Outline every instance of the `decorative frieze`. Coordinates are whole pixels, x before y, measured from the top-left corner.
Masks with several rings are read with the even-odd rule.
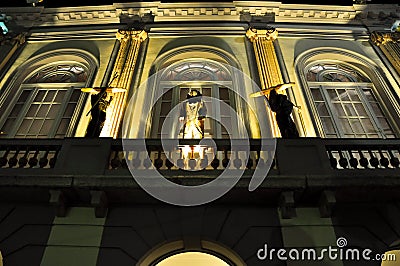
[[[54,8],[35,7],[19,8],[3,8],[2,12],[6,13],[10,19],[14,20],[17,24],[28,27],[33,26],[45,26],[71,24],[69,25],[84,24],[118,23],[121,16],[125,17],[142,16],[146,14],[151,14],[155,16],[155,20],[162,20],[166,21],[171,20],[228,20],[239,21],[242,14],[249,14],[256,17],[269,16],[273,16],[275,22],[299,22],[299,18],[304,22],[332,23],[333,18],[335,23],[344,24],[351,22],[354,24],[366,24],[388,23],[397,18],[400,11],[399,5],[363,5],[343,6],[284,4],[277,2],[258,2],[244,1],[222,2],[163,3],[155,1],[156,2],[124,3],[116,3],[112,5],[62,8],[62,10]]]

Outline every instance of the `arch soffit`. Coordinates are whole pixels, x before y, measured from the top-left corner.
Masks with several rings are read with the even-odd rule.
[[[89,70],[88,77],[88,81],[91,80],[96,70],[99,66],[99,62],[97,58],[93,55],[85,50],[77,49],[59,49],[57,50],[49,51],[32,57],[18,67],[15,71],[16,74],[12,76],[17,79],[22,79],[21,82],[28,78],[41,69],[49,65],[59,62],[77,62],[85,66]],[[24,73],[29,73],[29,75],[21,75]]]
[[[59,49],[42,53],[31,57],[15,69],[8,80],[4,88],[0,92],[0,102],[4,101],[9,96],[11,91],[21,84],[39,70],[48,65],[58,62],[77,62],[83,64],[89,70],[87,80],[88,84],[93,78],[95,74],[96,70],[99,66],[99,61],[94,55],[87,51],[80,49],[73,49],[67,48],[65,49]]]
[[[298,73],[305,74],[308,70],[308,68],[320,62],[332,62],[345,64],[353,68],[364,76],[377,79],[380,75],[378,72],[378,67],[375,62],[364,56],[358,53],[348,50],[344,49],[340,49],[333,47],[322,47],[318,48],[314,48],[303,52],[297,56],[294,62],[294,65]],[[304,75],[300,75],[301,78]]]
[[[207,59],[215,62],[229,65],[239,69],[241,69],[239,63],[233,55],[226,51],[220,48],[212,46],[200,45],[187,45],[185,46],[177,47],[168,51],[158,55],[157,59],[154,61],[153,66],[156,72],[180,61],[185,60],[192,58],[198,58]]]

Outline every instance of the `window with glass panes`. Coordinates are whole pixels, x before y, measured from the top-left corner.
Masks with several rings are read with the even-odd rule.
[[[323,130],[323,135],[327,137],[336,138],[394,138],[395,136],[388,120],[385,115],[381,104],[375,94],[373,83],[365,76],[351,67],[346,65],[327,63],[314,65],[308,68],[307,73],[307,82],[313,98],[313,102],[317,111]]]
[[[63,138],[71,129],[77,105],[79,104],[81,93],[80,88],[84,86],[88,77],[86,68],[80,64],[72,63],[66,63],[62,64],[56,64],[44,67],[32,75],[21,84],[20,88],[14,98],[13,102],[6,111],[0,122],[1,131],[3,136],[19,138]]]
[[[161,138],[161,128],[171,109],[178,104],[186,99],[187,94],[193,89],[198,90],[204,96],[215,98],[220,100],[226,104],[234,108],[234,101],[232,93],[228,88],[232,83],[231,78],[227,70],[215,62],[208,60],[187,60],[174,65],[166,70],[160,80],[160,84],[163,88],[163,94],[155,106],[153,116],[153,122],[152,137]],[[203,98],[207,109],[207,113],[219,118],[224,126],[220,123],[208,117],[204,122],[204,137],[229,138],[228,132],[226,127],[236,130],[235,125],[235,121],[232,121],[232,115],[226,111],[220,111],[225,109],[220,106],[216,106],[207,100],[207,98]]]

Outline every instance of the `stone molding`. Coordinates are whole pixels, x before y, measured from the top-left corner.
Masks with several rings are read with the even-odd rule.
[[[171,3],[163,3],[156,1],[154,2],[126,3],[116,3],[112,5],[60,8],[29,7],[9,8],[2,8],[2,12],[6,14],[8,19],[14,21],[19,25],[26,27],[76,25],[88,25],[110,23],[120,23],[120,17],[126,17],[139,19],[147,14],[152,14],[156,21],[207,20],[239,21],[247,15],[261,19],[265,17],[272,18],[275,22],[312,23],[332,23],[333,18],[337,24],[348,24],[351,20],[352,24],[389,25],[400,16],[400,5],[364,5],[342,6],[314,5],[284,4],[278,2],[242,1],[225,2]]]

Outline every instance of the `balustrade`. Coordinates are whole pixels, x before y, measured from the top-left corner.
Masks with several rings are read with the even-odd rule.
[[[44,140],[22,139],[20,140],[1,140],[0,145],[0,168],[54,168],[60,150],[62,145],[62,140]]]
[[[335,169],[388,169],[399,168],[400,156],[400,142],[397,140],[370,140],[368,141],[364,140],[364,143],[354,143],[356,144],[348,143],[344,144],[326,145],[327,154],[329,158],[331,167]]]

